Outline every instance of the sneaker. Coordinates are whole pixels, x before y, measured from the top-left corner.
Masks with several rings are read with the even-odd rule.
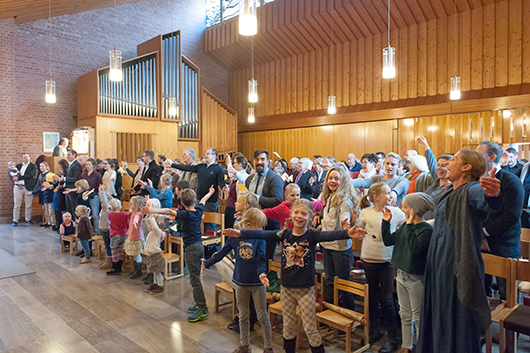
[[[263,353],[274,353],[274,349],[272,347],[270,348],[264,348]]]
[[[157,294],[162,293],[164,291],[164,287],[162,286],[156,285],[156,286],[152,291],[151,289],[150,294],[154,295]]]
[[[32,222],[30,221],[26,221],[26,223],[28,226],[32,225]]]
[[[90,263],[92,261],[88,260],[90,259],[82,258],[80,262],[82,264]]]
[[[188,308],[188,313],[191,314],[198,310],[199,308],[199,306],[197,305],[195,305]]]
[[[228,325],[227,327],[228,329],[233,330],[233,328],[235,325],[239,325],[239,320],[238,316],[235,316],[232,320]]]
[[[149,292],[156,288],[158,285],[155,283],[153,283],[144,290],[147,292]]]
[[[14,227],[18,225],[18,223],[16,222],[12,222],[12,226]]]
[[[235,353],[250,353],[251,351],[251,346],[249,345],[240,345],[232,352]]]
[[[188,322],[196,322],[206,320],[208,317],[208,309],[206,308],[198,308],[196,311],[191,314],[188,318]]]

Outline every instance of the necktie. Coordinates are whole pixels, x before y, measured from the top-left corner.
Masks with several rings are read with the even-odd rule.
[[[300,172],[297,177],[295,181],[296,185],[298,183],[302,175],[302,173]]]
[[[258,180],[257,180],[254,193],[257,194],[258,189],[261,177],[262,177],[261,173],[258,173]]]

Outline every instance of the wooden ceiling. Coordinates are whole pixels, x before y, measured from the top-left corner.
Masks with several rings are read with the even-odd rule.
[[[331,0],[277,0],[258,9],[258,33],[254,39],[255,64],[261,64],[277,60],[283,57],[293,56],[331,46],[331,16],[333,16],[333,42],[337,44],[385,32],[388,28],[388,0],[334,0],[333,10]],[[205,51],[228,69],[234,70],[249,66],[250,39],[239,35],[238,30],[238,19],[234,18],[223,23],[206,29],[204,47]],[[391,15],[390,22],[391,29],[411,26],[422,22],[434,20],[455,14],[455,0],[390,0]],[[456,8],[459,13],[499,3],[506,2],[506,0],[456,0]]]
[[[10,18],[14,18],[16,23],[31,21],[48,18],[49,14],[49,6],[50,0],[0,0],[0,19]],[[52,17],[65,15],[114,6],[114,0],[51,0]],[[137,2],[141,0],[116,0],[116,5],[120,5],[129,3]]]

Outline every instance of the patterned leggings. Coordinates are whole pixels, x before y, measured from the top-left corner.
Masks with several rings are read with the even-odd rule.
[[[112,262],[124,261],[124,248],[121,246],[118,247],[114,248],[111,249],[112,257]]]
[[[308,337],[309,342],[312,347],[319,347],[322,343],[322,339],[317,329],[316,323],[315,298],[314,287],[304,288],[287,288],[283,286],[281,288],[281,298],[283,321],[283,335],[284,339],[288,340],[296,338],[296,324],[297,320],[296,311],[297,304],[299,308],[302,322],[305,331]]]

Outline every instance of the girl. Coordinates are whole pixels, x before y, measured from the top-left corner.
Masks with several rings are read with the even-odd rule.
[[[108,158],[102,162],[103,167],[105,171],[103,176],[102,179],[102,183],[106,186],[106,190],[107,194],[115,198],[116,196],[116,191],[115,187],[116,181],[116,172],[113,167],[113,163],[112,159]]]
[[[336,165],[329,170],[324,181],[322,195],[322,199],[326,205],[323,210],[322,225],[322,230],[326,231],[341,230],[341,221],[346,219],[350,222],[353,208],[358,202],[358,198],[357,193],[351,182],[350,174],[343,167]],[[325,277],[325,283],[324,300],[332,303],[334,292],[334,277],[337,276],[342,279],[349,280],[352,254],[351,250],[352,244],[351,238],[346,240],[337,240],[330,242],[322,242]],[[347,293],[341,292],[339,299],[341,305],[353,310],[353,297]]]
[[[147,183],[143,181],[139,180],[138,183],[144,187],[149,192],[151,197],[160,200],[160,207],[156,208],[171,208],[172,204],[173,191],[171,186],[172,184],[172,178],[173,178],[171,174],[163,174],[160,178],[159,186],[160,190],[157,192],[153,187],[153,183],[149,178]]]
[[[76,229],[76,225],[74,221],[72,221],[72,217],[70,213],[69,212],[65,212],[62,217],[63,218],[63,222],[61,223],[59,227],[60,237],[71,235],[75,235]]]
[[[77,193],[76,204],[79,205],[83,205],[87,207],[90,207],[90,199],[94,197],[95,196],[93,188],[92,191],[86,179],[81,179],[75,182],[76,189],[75,190]],[[68,189],[64,192],[67,193],[74,191],[73,189]]]
[[[250,312],[249,307],[251,297],[252,298],[257,315],[259,321],[263,331],[264,341],[264,352],[272,353],[272,331],[266,308],[266,291],[259,278],[260,274],[267,272],[267,265],[265,257],[266,251],[265,241],[261,240],[251,240],[241,241],[236,238],[228,238],[226,244],[220,251],[204,262],[204,267],[208,268],[218,262],[233,250],[235,253],[235,265],[233,279],[235,286],[239,316],[240,338],[240,345],[233,353],[247,353],[251,351],[249,339],[250,323]],[[258,208],[250,208],[245,212],[237,226],[240,229],[260,229],[266,225],[267,221],[265,216]]]
[[[77,237],[80,241],[82,247],[84,251],[84,257],[80,261],[81,264],[89,263],[90,259],[91,249],[89,245],[89,242],[92,236],[92,226],[89,218],[90,212],[89,207],[82,205],[78,205],[76,208],[76,216],[78,217],[77,232]]]
[[[147,236],[144,249],[143,254],[147,256],[147,268],[148,272],[153,274],[153,283],[145,290],[153,294],[157,294],[164,291],[164,279],[163,275],[165,263],[160,246],[166,235],[159,227],[159,223],[165,223],[165,218],[162,216],[148,215],[146,218],[146,222],[149,232]],[[158,199],[148,199],[147,206],[155,208],[160,208],[160,203]]]
[[[390,231],[392,216],[391,212],[386,206],[383,212],[382,235],[385,246],[394,246],[391,263],[397,267],[397,287],[402,329],[402,353],[412,353],[413,337],[419,338],[419,326],[421,307],[421,300],[423,288],[423,276],[429,244],[433,229],[429,224],[425,222],[423,217],[426,212],[434,209],[434,202],[431,196],[424,193],[412,193],[405,197],[402,204],[406,219],[406,224],[402,226],[394,233]]]
[[[238,184],[242,184],[238,179],[238,172],[244,181],[248,175],[247,170],[249,167],[248,161],[244,155],[239,153],[234,154],[234,158],[233,165],[229,153],[225,154],[225,159],[227,162],[227,169],[231,182],[229,186],[225,186],[224,191],[227,196],[225,212],[225,227],[230,228],[234,227],[235,204],[238,198],[239,192]]]
[[[387,207],[392,214],[392,218],[389,231],[394,232],[406,220],[403,212],[398,208],[389,206],[392,191],[386,183],[380,182],[371,185],[366,196],[361,201],[361,212],[357,224],[368,232],[362,243],[361,258],[364,263],[364,267],[367,284],[369,285],[370,339],[370,345],[380,339],[382,335],[379,330],[382,324],[386,323],[389,339],[379,352],[383,353],[396,351],[400,345],[400,339],[393,299],[394,268],[390,263],[393,249],[392,245],[387,248],[383,242],[381,231],[382,227],[383,208]]]
[[[281,241],[283,245],[281,264],[281,299],[283,315],[283,327],[284,349],[287,353],[296,352],[296,308],[298,304],[304,329],[308,337],[312,352],[324,352],[321,336],[318,332],[316,325],[315,298],[313,286],[315,279],[315,247],[318,242],[350,238],[363,238],[365,232],[355,226],[346,231],[321,232],[309,229],[308,226],[313,214],[312,204],[307,200],[301,199],[292,204],[291,215],[294,226],[293,230],[285,230],[281,232],[271,231],[226,229],[222,232],[226,236],[240,237],[244,239],[273,239]],[[301,246],[303,256],[300,261],[287,263],[286,249],[295,249]],[[268,281],[265,272],[259,275],[264,285],[268,287]],[[343,221],[343,227],[348,227],[347,221]]]
[[[102,270],[107,270],[112,268],[112,252],[110,244],[110,227],[108,214],[109,208],[109,203],[108,198],[105,192],[105,186],[101,183],[99,187],[98,197],[101,205],[101,209],[99,217],[98,228],[103,239],[105,246],[106,252],[105,261],[100,264],[99,269]]]
[[[124,257],[124,251],[123,247],[125,242],[125,237],[128,232],[129,220],[128,214],[122,211],[122,205],[120,201],[116,199],[109,200],[108,207],[109,212],[108,215],[108,219],[110,223],[110,242],[112,261],[112,270],[107,272],[107,275],[117,275],[121,274]]]
[[[139,196],[133,196],[130,201],[130,206],[129,213],[130,215],[128,232],[124,247],[126,255],[134,257],[134,271],[129,276],[129,278],[134,279],[142,276],[142,259],[141,254],[144,244],[144,236],[142,226],[143,213],[140,211],[145,205],[145,201],[143,197]]]

